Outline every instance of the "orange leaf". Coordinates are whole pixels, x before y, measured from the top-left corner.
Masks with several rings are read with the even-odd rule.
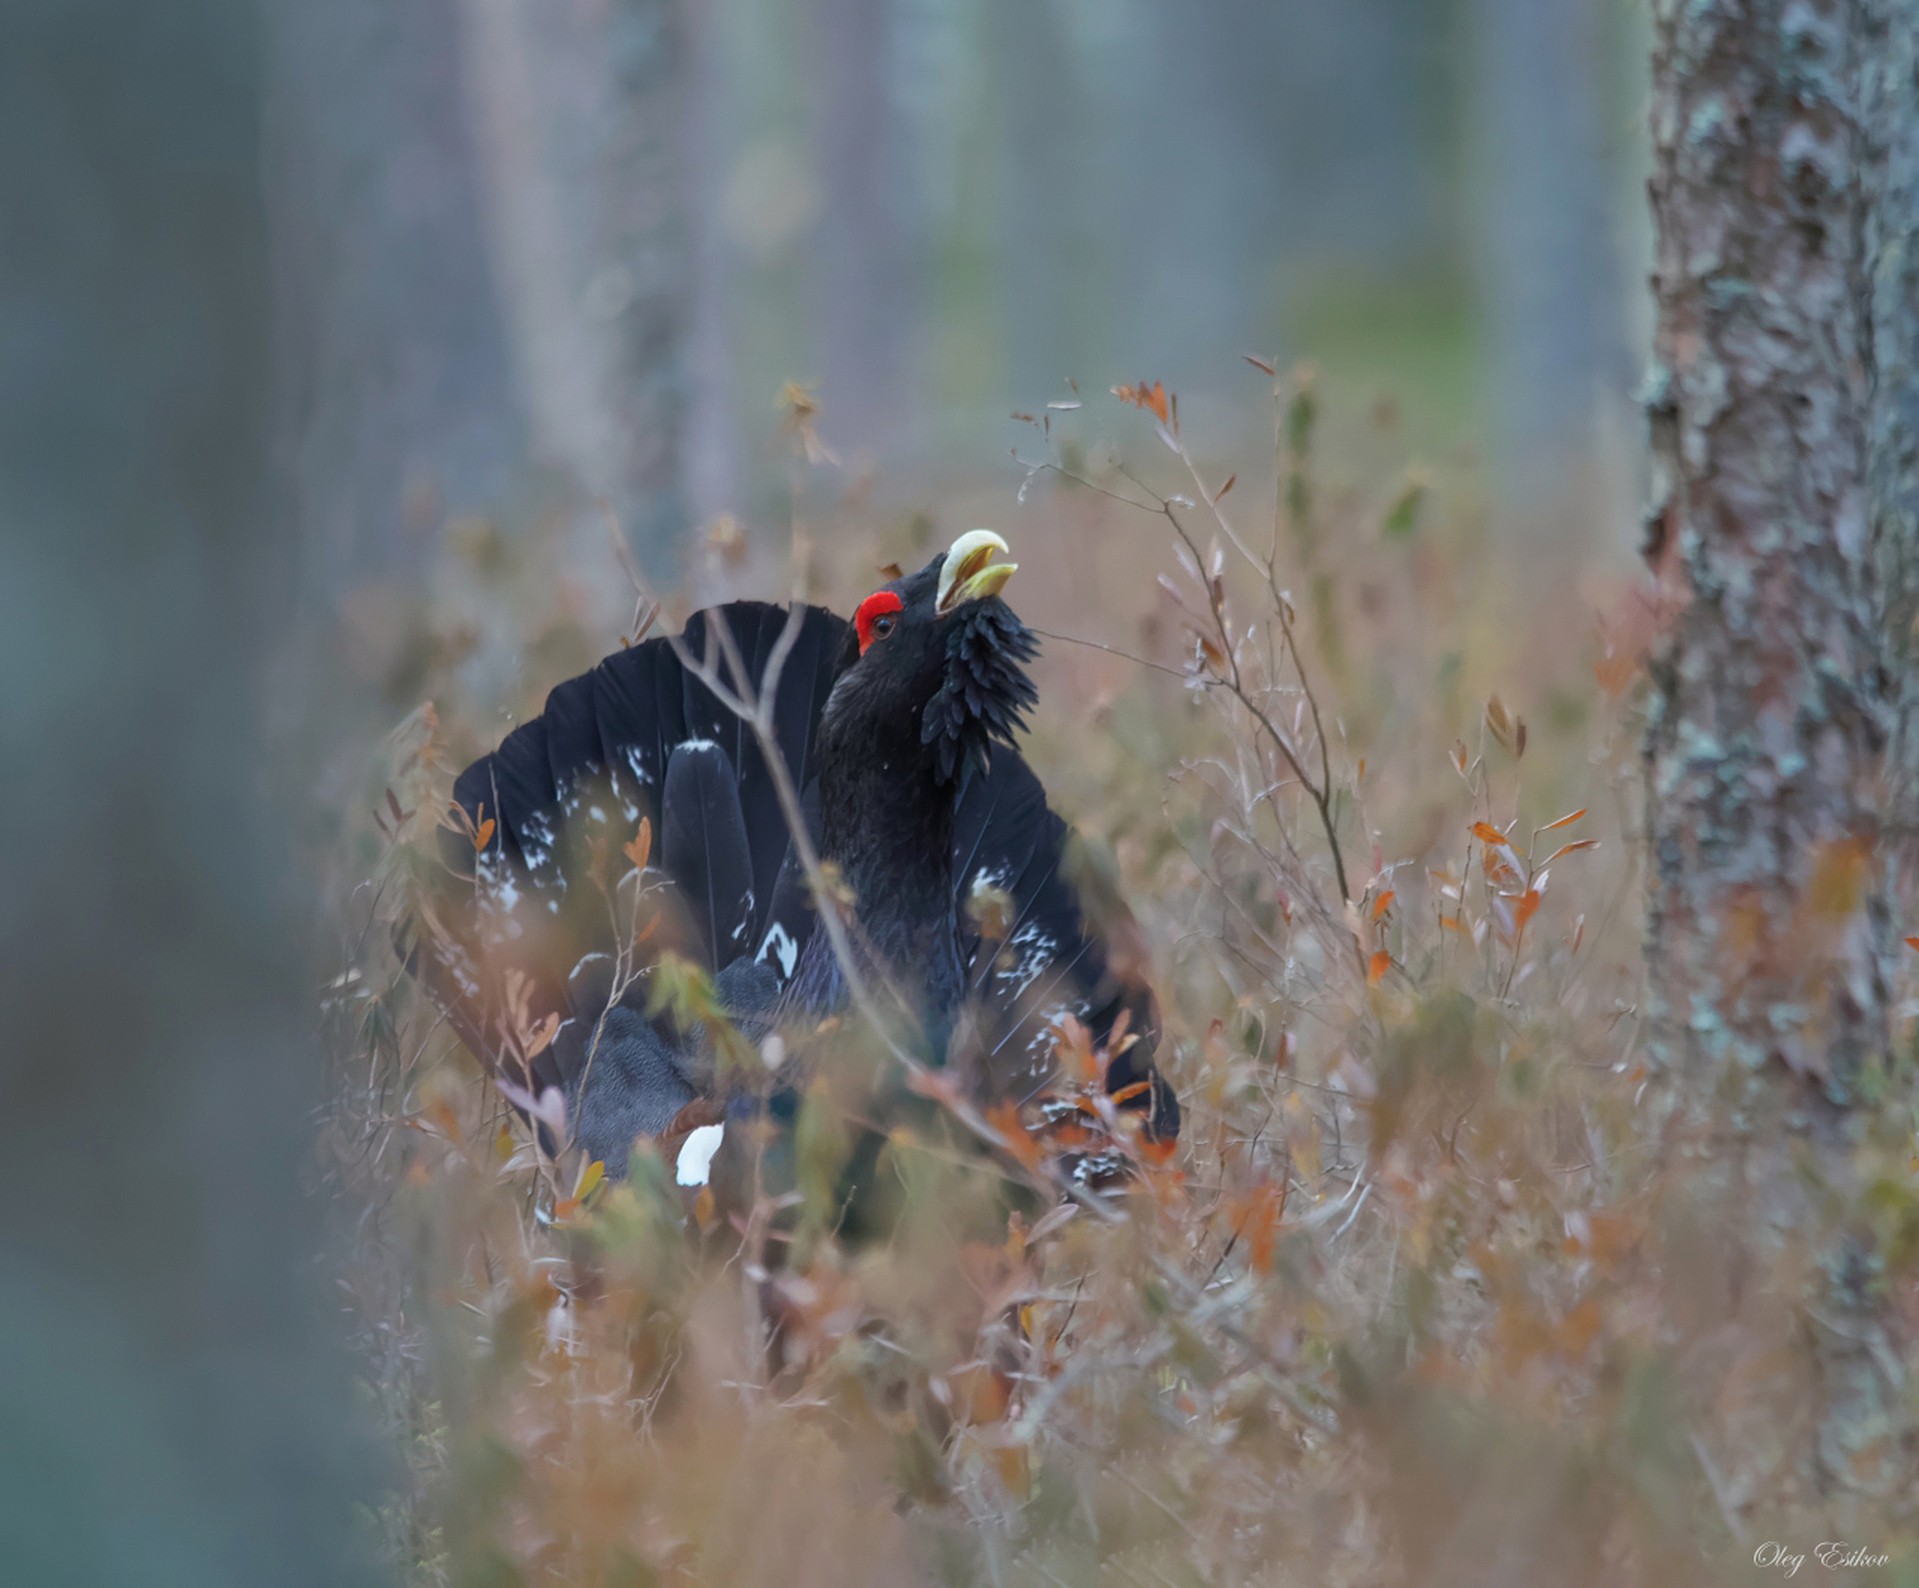
[[[1556,850],[1542,866],[1541,870],[1563,856],[1571,853],[1598,848],[1600,841],[1596,839],[1586,839],[1571,842]]]
[[[1374,952],[1369,961],[1367,979],[1369,986],[1378,985],[1390,967],[1391,961],[1390,954],[1384,950]]]
[[[1496,851],[1487,849],[1483,861],[1484,869],[1489,879],[1495,886],[1504,887],[1520,880],[1517,871]]]
[[[1907,936],[1904,940],[1907,945],[1919,952],[1919,936]]]
[[[1233,1220],[1234,1235],[1247,1240],[1249,1261],[1255,1271],[1265,1273],[1271,1269],[1284,1203],[1284,1196],[1269,1183],[1252,1188],[1246,1195],[1244,1207]]]
[[[1136,1151],[1144,1161],[1156,1167],[1162,1167],[1171,1162],[1177,1151],[1176,1139],[1152,1138],[1141,1136],[1136,1143]]]
[[[1541,832],[1548,832],[1568,826],[1582,819],[1588,812],[1589,808],[1583,807],[1554,821],[1541,828]]]
[[[556,1035],[560,1025],[558,1014],[549,1013],[539,1025],[522,1033],[523,1040],[522,1059],[529,1061],[536,1057],[550,1045]]]
[[[1447,915],[1439,917],[1439,923],[1441,927],[1455,932],[1470,939],[1472,932],[1456,917]]]
[[[1030,1492],[1031,1485],[1029,1459],[1026,1448],[1021,1445],[997,1445],[992,1450],[992,1460],[1002,1486],[1015,1500],[1024,1500]]]
[[[1566,1356],[1575,1360],[1583,1358],[1600,1332],[1605,1317],[1596,1296],[1589,1295],[1568,1313],[1560,1322],[1555,1332],[1557,1345]]]
[[[1122,385],[1111,389],[1112,393],[1122,401],[1151,412],[1164,424],[1171,422],[1167,396],[1163,383],[1156,381],[1149,385],[1144,382],[1134,385]]]
[[[1372,920],[1377,921],[1384,915],[1396,897],[1396,890],[1388,889],[1381,893],[1375,901],[1372,912]]]
[[[1522,931],[1536,912],[1541,901],[1541,895],[1537,889],[1529,889],[1518,902],[1515,914],[1515,933]]]
[[[1043,1147],[1028,1131],[1020,1116],[1018,1106],[1009,1100],[1002,1102],[986,1112],[986,1119],[1002,1139],[1003,1144],[1015,1159],[1028,1169],[1037,1167],[1044,1155]]]
[[[652,830],[649,818],[642,816],[635,837],[622,846],[623,852],[637,870],[645,871],[649,860],[652,843]]]
[[[473,839],[476,852],[484,851],[496,830],[496,821],[492,818],[487,818],[480,822],[474,832]]]
[[[951,1073],[944,1071],[916,1070],[908,1075],[906,1084],[909,1091],[929,1099],[950,1110],[956,1110],[962,1106],[961,1094],[957,1081]]]
[[[1474,822],[1470,831],[1484,843],[1495,846],[1507,846],[1509,842],[1508,836],[1487,822]]]

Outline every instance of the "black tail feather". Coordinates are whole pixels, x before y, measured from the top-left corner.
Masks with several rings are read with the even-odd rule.
[[[688,740],[668,760],[664,787],[660,859],[667,875],[677,885],[701,941],[706,969],[715,973],[751,949],[755,940],[756,894],[747,827],[733,763],[723,748],[709,740]]]
[[[595,673],[589,672],[560,684],[549,693],[540,719],[545,724],[549,785],[558,794],[563,812],[571,815],[575,790],[604,774],[605,763],[595,700],[596,690]]]
[[[693,677],[686,679],[685,721],[688,735],[714,740],[728,752],[737,777],[738,797],[751,852],[753,880],[762,915],[775,885],[790,838],[773,779],[749,726]],[[821,608],[801,608],[794,642],[782,663],[770,720],[795,788],[803,788],[821,708],[848,654],[850,625]],[[742,602],[692,616],[682,641],[695,656],[712,656],[715,671],[730,687],[735,683],[710,623],[724,620],[754,692],[758,691],[789,620],[789,609],[764,603]]]

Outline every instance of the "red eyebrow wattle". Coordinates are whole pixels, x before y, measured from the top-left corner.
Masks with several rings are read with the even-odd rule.
[[[890,590],[880,590],[867,597],[856,610],[855,622],[860,654],[864,655],[873,640],[873,623],[880,616],[901,611],[904,603],[898,593]]]

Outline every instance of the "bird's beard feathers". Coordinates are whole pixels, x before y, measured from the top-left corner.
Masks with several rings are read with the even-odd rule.
[[[911,994],[935,1052],[942,1044],[965,989],[952,880],[955,812],[967,776],[986,767],[995,741],[1010,745],[1037,693],[1022,664],[1037,653],[1037,640],[1002,601],[990,599],[973,604],[922,641],[930,645],[929,665],[900,676],[883,665],[848,670],[835,687],[822,716],[819,757],[822,857],[837,866],[854,897],[856,942],[869,967]]]

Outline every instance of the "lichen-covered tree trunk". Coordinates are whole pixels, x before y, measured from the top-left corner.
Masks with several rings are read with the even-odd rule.
[[[1871,426],[1872,332],[1862,242],[1856,31],[1818,7],[1779,0],[1660,0],[1654,74],[1657,343],[1649,404],[1659,479],[1646,550],[1683,605],[1656,665],[1647,759],[1652,861],[1650,944],[1657,1017],[1667,1051],[1687,1061],[1732,1060],[1755,1072],[1778,1062],[1843,1102],[1862,1061],[1887,1046],[1886,935],[1872,885],[1877,789],[1885,732],[1866,473]]]
[[[1864,137],[1862,176],[1873,198],[1864,217],[1863,243],[1871,290],[1873,395],[1868,478],[1872,528],[1893,708],[1886,832],[1909,886],[1919,827],[1919,733],[1915,733],[1915,704],[1919,697],[1919,517],[1919,0],[1865,0],[1861,90]]]
[[[1915,219],[1909,174],[1900,200],[1887,173],[1912,157],[1911,31],[1904,36],[1905,81],[1888,83],[1887,34],[1911,0],[1822,5],[1799,0],[1657,0],[1653,90],[1656,358],[1648,395],[1657,481],[1645,548],[1675,609],[1654,672],[1646,757],[1651,864],[1648,939],[1654,1039],[1695,1164],[1694,1181],[1775,1275],[1806,1275],[1796,1318],[1817,1402],[1804,1472],[1823,1501],[1853,1519],[1911,1486],[1914,1421],[1904,1381],[1911,1331],[1899,1309],[1882,1190],[1902,1177],[1911,1136],[1890,1054],[1890,920],[1883,883],[1886,744],[1897,713],[1889,699],[1884,570],[1911,558],[1911,292],[1897,322],[1879,309],[1905,289]]]

